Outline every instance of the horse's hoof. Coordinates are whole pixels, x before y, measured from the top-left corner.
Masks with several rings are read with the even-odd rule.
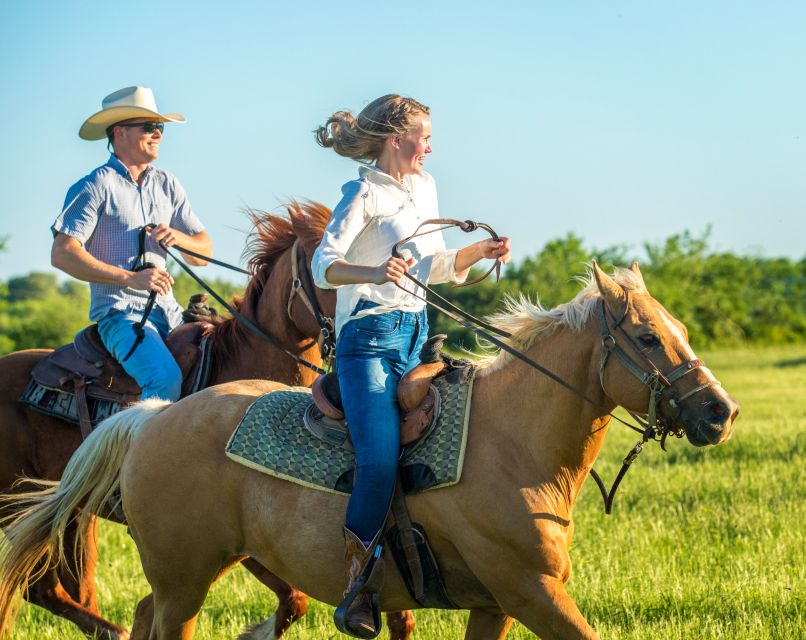
[[[278,637],[275,633],[276,621],[276,613],[261,623],[254,624],[246,627],[242,633],[238,636],[238,640],[277,640]]]

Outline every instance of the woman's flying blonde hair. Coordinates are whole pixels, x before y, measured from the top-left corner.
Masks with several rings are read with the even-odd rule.
[[[376,160],[381,154],[385,140],[391,136],[404,136],[416,127],[420,117],[430,115],[430,108],[413,99],[395,94],[387,94],[370,102],[356,117],[349,111],[336,111],[324,124],[315,130],[316,141],[323,147],[332,148],[340,155],[362,162],[370,162]]]

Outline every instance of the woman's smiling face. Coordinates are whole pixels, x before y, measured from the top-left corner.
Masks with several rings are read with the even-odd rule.
[[[401,175],[418,174],[422,172],[425,156],[432,151],[430,142],[432,130],[431,122],[428,116],[422,116],[419,120],[418,125],[407,134],[397,138],[396,156],[395,160],[397,165],[401,170]]]

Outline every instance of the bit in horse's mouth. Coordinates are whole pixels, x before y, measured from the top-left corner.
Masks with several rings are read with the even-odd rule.
[[[698,447],[718,444],[723,441],[723,437],[728,426],[726,423],[714,423],[701,419],[698,422],[691,433],[687,432],[689,441],[693,445]]]

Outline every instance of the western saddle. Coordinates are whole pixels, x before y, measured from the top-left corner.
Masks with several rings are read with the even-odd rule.
[[[93,428],[88,405],[89,400],[113,402],[124,408],[140,399],[141,389],[106,348],[100,338],[97,323],[78,331],[73,342],[56,349],[33,368],[31,385],[36,384],[48,390],[74,395],[80,429],[85,439]],[[203,304],[207,297],[204,293],[191,296],[190,304],[184,316],[185,322],[167,336],[166,343],[177,362],[183,375],[182,397],[206,386],[211,364],[204,347],[214,326],[215,313]],[[22,400],[36,409],[36,404],[28,400],[25,393]]]

